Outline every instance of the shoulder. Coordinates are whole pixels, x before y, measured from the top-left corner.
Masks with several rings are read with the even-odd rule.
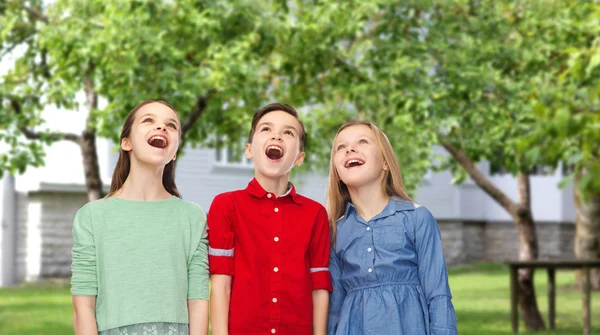
[[[176,197],[175,201],[178,207],[193,216],[205,217],[205,213],[203,209],[199,204],[186,200],[181,199]]]
[[[111,202],[109,198],[100,199],[88,202],[79,209],[76,214],[76,218],[88,218],[101,211],[110,210],[111,206]]]
[[[297,199],[299,200],[301,204],[302,210],[313,215],[322,214],[327,214],[327,212],[324,206],[320,203],[312,199],[302,195],[298,194],[296,194]]]
[[[209,212],[216,210],[218,211],[233,208],[236,196],[242,191],[237,189],[236,191],[232,191],[221,193],[214,197],[214,198],[210,205]]]

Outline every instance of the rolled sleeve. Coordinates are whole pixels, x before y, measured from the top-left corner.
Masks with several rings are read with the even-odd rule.
[[[333,289],[332,293],[330,295],[328,319],[327,334],[330,335],[334,335],[336,332],[340,317],[342,306],[346,296],[346,291],[341,284],[341,269],[340,262],[334,250],[331,250],[331,253],[329,266]]]
[[[234,272],[235,236],[233,230],[233,222],[232,218],[234,214],[234,203],[232,197],[228,194],[222,194],[214,198],[208,213],[208,243],[209,241],[208,255],[210,274],[221,274],[233,276]]]
[[[442,246],[440,230],[436,221],[430,211],[423,207],[418,207],[417,214],[416,243],[419,263],[418,269],[420,284],[423,289],[428,309],[431,334],[438,335],[452,335],[457,334],[455,310],[451,301],[452,298],[448,282],[448,278]]]
[[[197,299],[208,300],[209,296],[208,250],[208,243],[206,227],[206,216],[201,212],[199,226],[197,227],[201,237],[200,237],[199,242],[188,265],[188,299]]]
[[[78,296],[96,296],[98,292],[98,285],[96,263],[96,253],[93,228],[91,214],[88,206],[84,206],[79,210],[75,216],[73,226],[73,236],[72,263],[71,294]]]
[[[314,227],[309,245],[309,261],[311,276],[313,290],[324,289],[330,292],[332,291],[331,277],[329,271],[330,234],[328,223],[327,214],[324,208],[321,207],[317,216],[316,223]]]

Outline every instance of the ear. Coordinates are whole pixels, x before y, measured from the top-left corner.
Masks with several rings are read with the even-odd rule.
[[[305,156],[305,152],[300,152],[297,157],[294,163],[296,166],[301,166],[304,160]]]
[[[132,146],[131,143],[128,138],[123,138],[121,141],[121,149],[125,151],[130,151],[132,150]]]
[[[252,159],[253,157],[251,150],[251,143],[247,143],[245,147],[245,154],[247,159]]]
[[[383,170],[386,171],[389,169],[389,168],[386,162],[384,162],[383,165]]]

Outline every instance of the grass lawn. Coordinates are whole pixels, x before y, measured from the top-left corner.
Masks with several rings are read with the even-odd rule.
[[[460,335],[491,335],[511,333],[509,310],[509,291],[508,270],[503,265],[491,264],[483,264],[475,266],[450,269],[450,282],[457,314]],[[55,284],[42,287],[28,286],[0,290],[0,335],[59,335],[72,334],[71,317],[71,297],[67,287]],[[557,272],[557,331],[525,332],[523,324],[520,325],[521,334],[582,334],[582,322],[581,317],[582,301],[580,292],[574,288],[574,273],[571,271]],[[540,270],[536,275],[536,290],[541,311],[547,323],[546,273]],[[595,292],[592,297],[592,333],[600,332],[600,292]]]

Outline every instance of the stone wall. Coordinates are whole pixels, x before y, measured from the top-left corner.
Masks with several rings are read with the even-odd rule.
[[[17,268],[19,281],[36,280],[41,277],[70,277],[70,271],[72,240],[72,222],[77,210],[87,202],[86,193],[68,192],[36,192],[27,194],[19,194],[18,201],[19,238],[17,256]],[[519,241],[514,224],[507,222],[441,221],[439,223],[447,265],[456,265],[479,261],[499,261],[518,259]],[[540,248],[540,258],[573,258],[573,241],[575,227],[573,223],[551,223],[543,222],[536,225]]]

